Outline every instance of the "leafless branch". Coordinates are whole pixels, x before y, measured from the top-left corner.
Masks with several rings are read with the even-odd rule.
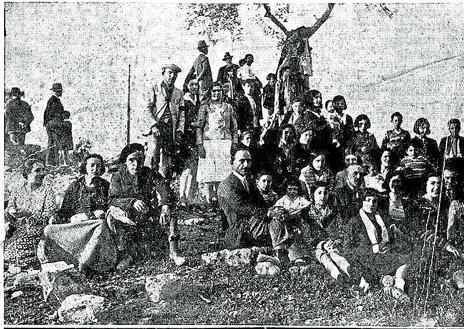
[[[265,3],[262,4],[265,9],[266,12],[264,16],[270,18],[272,22],[276,25],[283,31],[285,35],[288,35],[289,33],[287,29],[285,27],[271,12],[271,10],[269,4]]]
[[[306,38],[310,38],[325,22],[329,18],[332,11],[335,5],[334,3],[329,3],[327,9],[322,16],[318,19],[317,20],[313,26],[309,27],[302,27],[298,29],[301,37]]]

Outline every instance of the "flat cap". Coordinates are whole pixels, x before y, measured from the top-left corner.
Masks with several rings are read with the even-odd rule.
[[[181,72],[181,68],[174,64],[167,64],[162,67],[162,70],[169,69],[173,71],[174,72]]]

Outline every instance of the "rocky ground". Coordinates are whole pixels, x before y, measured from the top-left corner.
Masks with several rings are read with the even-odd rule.
[[[124,272],[79,277],[85,287],[83,294],[69,296],[64,301],[55,296],[44,302],[43,289],[39,280],[11,285],[15,275],[5,276],[4,312],[5,324],[14,325],[91,324],[177,325],[182,324],[198,325],[209,324],[233,325],[246,324],[332,326],[336,325],[377,326],[464,326],[464,290],[458,290],[451,280],[441,280],[430,296],[426,314],[422,304],[400,303],[382,292],[379,287],[375,287],[369,295],[358,295],[347,286],[335,282],[319,264],[313,263],[300,275],[286,269],[274,276],[260,276],[255,272],[256,251],[243,250],[236,254],[225,252],[219,255],[211,253],[222,249],[220,220],[215,210],[198,209],[176,209],[173,214],[178,217],[182,236],[180,246],[183,254],[189,257],[187,264],[178,268],[160,252],[155,256],[149,255]],[[75,175],[72,170],[63,169],[50,175],[48,182],[55,185],[59,196]],[[18,174],[13,171],[5,173],[5,187],[17,180]],[[64,296],[73,293],[69,285],[64,284]],[[66,280],[76,274],[70,270],[63,272]],[[413,300],[414,281],[409,289]],[[37,278],[37,273],[31,273],[31,277]]]

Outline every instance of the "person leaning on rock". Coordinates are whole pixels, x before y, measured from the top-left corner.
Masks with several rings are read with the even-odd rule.
[[[22,146],[25,144],[25,137],[27,133],[31,131],[30,125],[34,118],[29,104],[21,99],[21,97],[24,97],[24,91],[19,90],[21,88],[13,87],[10,92],[10,94],[13,98],[6,104],[5,113],[5,129],[9,137],[9,140],[12,144]]]

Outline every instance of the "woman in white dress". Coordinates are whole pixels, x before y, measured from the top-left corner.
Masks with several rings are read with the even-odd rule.
[[[231,105],[223,101],[223,90],[220,83],[213,83],[211,87],[211,99],[200,107],[198,114],[197,125],[197,138],[198,152],[200,157],[198,165],[197,178],[198,183],[204,183],[206,200],[209,205],[217,201],[216,192],[218,184],[230,174],[230,156],[232,146],[236,146],[238,142],[237,120],[236,115]]]

